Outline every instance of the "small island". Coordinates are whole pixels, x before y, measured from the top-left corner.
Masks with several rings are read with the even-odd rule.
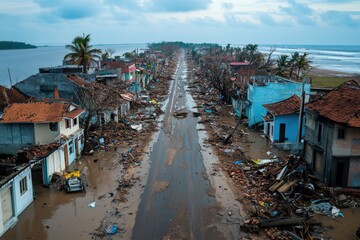
[[[19,49],[24,49],[37,48],[36,46],[22,42],[10,41],[0,41],[0,50],[4,50]]]

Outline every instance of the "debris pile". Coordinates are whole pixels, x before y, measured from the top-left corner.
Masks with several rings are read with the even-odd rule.
[[[262,233],[271,239],[308,239],[322,235],[322,229],[317,225],[321,224],[313,216],[317,214],[322,214],[334,217],[345,217],[338,208],[349,207],[360,207],[360,201],[343,192],[337,192],[325,186],[309,169],[306,163],[300,158],[294,155],[268,158],[269,159],[250,159],[246,158],[240,145],[231,143],[228,133],[238,131],[233,137],[234,142],[241,143],[249,142],[247,133],[230,124],[223,124],[224,118],[221,113],[224,102],[221,95],[204,76],[199,67],[189,60],[188,67],[194,71],[189,71],[191,82],[189,86],[189,90],[197,102],[201,118],[199,122],[204,124],[209,134],[207,141],[215,150],[221,162],[221,166],[228,175],[241,190],[242,201],[253,207],[249,210],[249,218],[241,224],[241,228],[252,233]]]

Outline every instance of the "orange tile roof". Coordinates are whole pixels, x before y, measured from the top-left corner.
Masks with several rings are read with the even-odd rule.
[[[57,102],[53,103],[41,102],[34,102],[32,103],[16,103],[12,104],[7,108],[5,109],[4,113],[3,118],[0,122],[13,123],[37,123],[56,122],[60,122],[64,116],[68,114],[71,116],[74,111],[80,108],[76,108],[70,112],[68,112],[69,106],[70,108],[70,103],[61,103]]]
[[[77,108],[73,110],[65,114],[64,113],[64,117],[73,119],[74,118],[78,116],[84,112],[84,110],[82,109]]]
[[[338,123],[345,124],[351,127],[360,127],[360,83],[354,80],[350,80],[342,84],[333,90],[326,94],[305,105],[305,106],[308,111],[312,111],[328,119]]]
[[[298,112],[299,113],[301,100],[300,99],[297,95],[296,95],[291,96],[291,97],[281,101],[275,103],[269,104],[263,104],[264,107],[272,114],[277,116],[284,115],[292,114]]]

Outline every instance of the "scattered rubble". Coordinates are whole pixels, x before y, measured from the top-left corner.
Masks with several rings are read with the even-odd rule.
[[[345,217],[338,208],[349,207],[359,207],[360,200],[350,196],[350,192],[344,192],[326,187],[309,169],[306,164],[300,157],[292,155],[277,156],[269,157],[273,154],[268,151],[269,159],[250,159],[243,153],[241,145],[234,143],[249,143],[248,134],[237,126],[247,120],[239,121],[235,128],[230,124],[224,124],[224,118],[221,114],[221,106],[224,106],[223,98],[218,90],[212,87],[211,83],[205,79],[199,67],[193,62],[189,61],[187,66],[194,71],[189,71],[189,79],[193,79],[189,86],[189,91],[197,103],[199,112],[196,116],[201,118],[200,123],[204,124],[209,134],[207,141],[216,151],[221,161],[221,166],[241,192],[242,198],[238,200],[249,206],[248,217],[241,225],[242,230],[255,234],[264,234],[270,239],[312,239],[321,235],[323,231],[318,227],[320,223],[316,218],[314,214],[323,214],[333,217]]]

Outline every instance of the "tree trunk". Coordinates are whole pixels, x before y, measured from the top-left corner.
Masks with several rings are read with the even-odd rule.
[[[92,113],[91,115],[89,111],[88,115],[85,120],[84,133],[84,143],[83,154],[86,148],[86,146],[88,139],[88,132],[90,124],[90,119],[91,121]]]

